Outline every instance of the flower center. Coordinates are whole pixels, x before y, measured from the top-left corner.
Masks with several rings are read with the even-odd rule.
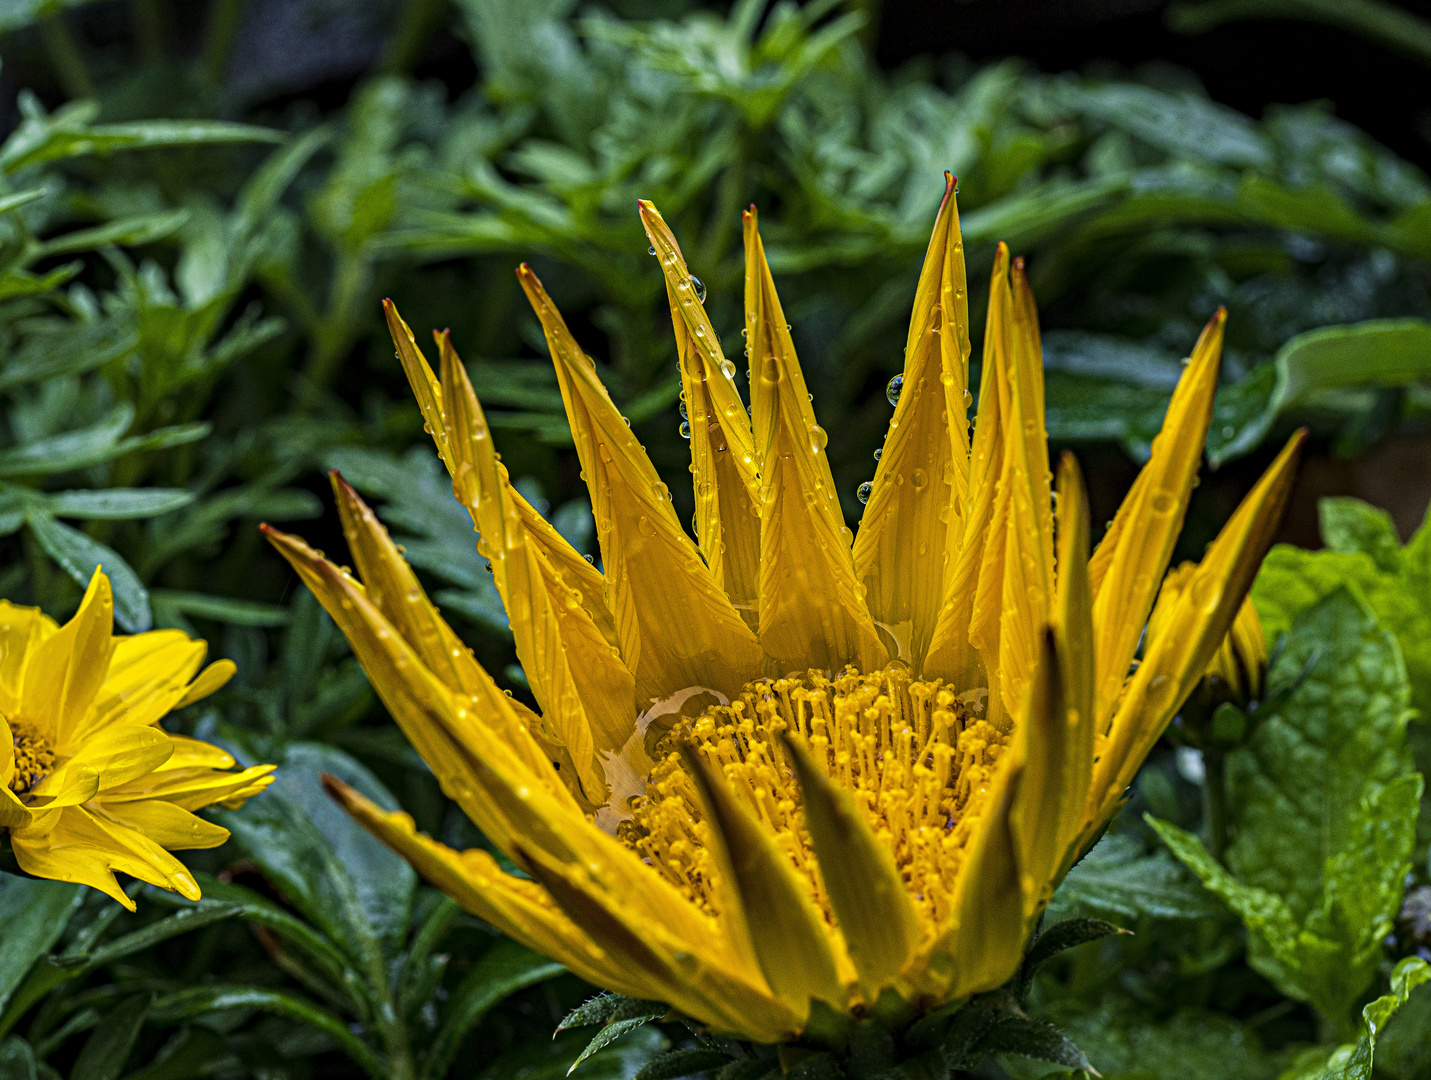
[[[18,796],[24,796],[43,780],[54,765],[55,755],[48,742],[23,725],[11,724],[15,763],[15,771],[8,786]]]
[[[721,770],[743,804],[762,821],[807,880],[817,903],[834,923],[803,818],[800,789],[789,761],[773,735],[785,730],[804,742],[831,779],[849,792],[875,834],[888,846],[920,912],[939,923],[948,915],[952,887],[995,764],[1009,737],[975,715],[982,710],[982,691],[960,694],[940,681],[916,681],[899,662],[867,676],[849,667],[832,679],[818,671],[752,682],[729,705],[717,705],[672,731],[657,744],[644,794],[633,801],[633,817],[621,825],[616,835],[655,867],[691,900],[708,911],[715,910],[714,867],[699,798],[674,749],[674,739],[683,740]]]

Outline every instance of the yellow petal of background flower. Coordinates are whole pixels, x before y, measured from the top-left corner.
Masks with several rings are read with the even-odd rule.
[[[760,643],[781,670],[808,667],[836,670],[851,662],[864,671],[878,670],[889,659],[864,600],[865,587],[857,581],[850,545],[852,537],[845,524],[825,452],[827,436],[816,419],[760,239],[754,210],[744,212],[746,266],[745,303],[752,376],[751,392],[756,451],[762,467],[760,590]]]
[[[759,479],[749,415],[730,374],[736,366],[725,357],[675,237],[651,202],[639,202],[640,216],[665,278],[682,377],[682,392],[689,426],[696,509],[696,535],[714,578],[752,629],[758,625],[758,573],[760,549]]]
[[[32,653],[25,670],[21,714],[49,739],[56,753],[67,756],[79,748],[73,743],[107,674],[112,649],[113,601],[108,579],[97,568],[75,615],[59,630],[45,638]]]
[[[879,841],[853,804],[848,793],[839,789],[827,778],[803,746],[787,738],[781,744],[794,767],[801,790],[805,818],[823,882],[867,1003],[873,1005],[886,987],[894,987],[920,944],[921,932],[918,917],[888,846]]]
[[[682,758],[700,793],[716,860],[727,923],[738,922],[748,938],[772,992],[805,1022],[812,999],[823,1001],[842,1012],[847,1006],[847,995],[839,978],[830,940],[805,883],[797,877],[787,855],[778,847],[757,822],[729,793],[724,777],[699,755],[682,745]]]
[[[1106,722],[1114,708],[1181,528],[1201,459],[1217,384],[1226,312],[1221,308],[1200,334],[1189,364],[1180,379],[1149,457],[1091,561],[1090,572],[1094,593],[1094,624],[1097,629],[1096,709],[1100,722]]]
[[[1084,838],[1097,829],[1116,808],[1144,758],[1198,680],[1228,632],[1277,529],[1288,497],[1306,430],[1296,432],[1220,532],[1162,620],[1162,631],[1145,645],[1143,660],[1121,697],[1106,740],[1101,744],[1085,821]]]
[[[873,620],[886,626],[903,648],[903,658],[920,674],[935,628],[949,564],[961,536],[968,486],[968,362],[970,353],[964,257],[952,176],[946,172],[946,186],[916,292],[905,352],[903,383],[852,549],[858,579],[867,588],[866,601]]]
[[[685,687],[704,686],[732,696],[760,669],[759,643],[720,588],[676,518],[667,489],[597,377],[592,361],[582,352],[535,275],[524,264],[517,275],[544,329],[560,384],[570,426],[591,496],[603,557],[609,602],[616,622],[622,657],[635,677],[637,696],[642,708]]]

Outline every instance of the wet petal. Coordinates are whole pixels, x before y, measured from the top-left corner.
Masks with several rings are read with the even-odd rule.
[[[746,322],[754,375],[751,390],[757,456],[762,464],[760,642],[765,651],[781,668],[811,667],[835,670],[851,662],[864,671],[878,670],[889,658],[865,603],[864,588],[856,579],[850,541],[824,449],[828,437],[817,423],[751,209],[744,214],[746,253]]]
[[[985,332],[980,393],[969,466],[968,494],[956,542],[949,540],[953,554],[944,582],[936,628],[924,666],[925,678],[940,678],[964,685],[978,685],[983,678],[976,647],[996,660],[1001,595],[993,592],[993,584],[1003,579],[1002,523],[1006,520],[1006,508],[999,500],[999,479],[1004,467],[1005,444],[1004,429],[1009,408],[1008,372],[1010,365],[1012,296],[1008,281],[1009,257],[1007,245],[999,244],[993,268]]]
[[[20,606],[0,599],[0,713],[15,715],[20,707],[19,697],[24,670],[35,648],[58,629],[55,623],[37,608]]]
[[[159,799],[132,800],[115,803],[106,798],[100,803],[106,815],[169,851],[214,848],[226,842],[230,835],[228,830],[205,820],[171,802]]]
[[[1202,675],[1233,622],[1278,527],[1292,485],[1305,430],[1294,435],[1219,533],[1167,614],[1163,630],[1145,645],[1143,661],[1123,693],[1106,739],[1100,747],[1085,822],[1085,838],[1102,825],[1120,801],[1144,758]]]
[[[920,276],[906,344],[902,386],[852,551],[858,577],[868,591],[865,599],[873,619],[891,629],[895,639],[906,645],[906,659],[919,674],[933,636],[950,560],[957,554],[969,484],[968,387],[969,338],[964,258],[952,176],[946,172],[946,189]]]
[[[486,419],[459,360],[450,348],[443,348],[442,384],[450,440],[448,449],[458,489],[468,491],[483,540],[481,548],[493,568],[494,581],[505,604],[521,662],[543,713],[543,720],[569,753],[585,798],[594,808],[607,802],[608,786],[602,763],[619,753],[635,729],[635,680],[585,604],[582,592],[573,585],[571,571],[553,562],[542,549],[516,503],[504,466],[497,460]],[[411,575],[395,549],[390,558]]]
[[[58,755],[73,754],[77,736],[83,728],[91,706],[106,677],[113,648],[113,600],[108,578],[97,568],[75,615],[57,632],[47,637],[33,652],[25,668],[22,713],[30,723],[50,739]]]
[[[1182,524],[1201,460],[1216,389],[1226,313],[1221,308],[1203,331],[1174,393],[1150,457],[1119,510],[1091,562],[1090,571],[1094,593],[1094,624],[1097,629],[1096,712],[1100,723],[1106,723],[1115,706]]]
[[[192,683],[174,708],[181,708],[203,699],[220,689],[229,682],[237,670],[236,663],[227,659],[222,659],[209,664]]]
[[[729,922],[738,923],[748,938],[772,992],[804,1021],[812,999],[824,1001],[841,1012],[847,1005],[847,996],[839,979],[828,936],[805,883],[799,878],[787,857],[753,817],[728,791],[725,779],[697,753],[688,750],[682,754],[687,771],[694,780],[706,814],[720,880],[723,910]]]
[[[557,310],[530,269],[523,265],[517,274],[544,329],[560,383],[573,436],[591,494],[606,574],[607,593],[614,615],[623,659],[636,678],[636,695],[641,707],[688,686],[707,686],[732,695],[761,668],[759,646],[676,519],[668,491],[599,380],[590,359],[581,352]]]
[[[682,377],[682,393],[686,408],[695,487],[696,533],[703,553],[715,579],[753,630],[758,623],[758,577],[760,548],[759,479],[749,416],[733,381],[735,365],[725,357],[676,240],[654,205],[644,200],[639,203],[640,215],[665,277]]]
[[[803,799],[805,819],[824,885],[868,1004],[874,1004],[885,987],[895,987],[922,938],[917,915],[889,848],[880,842],[853,804],[850,795],[827,779],[802,746],[788,739],[781,742],[795,770]]]

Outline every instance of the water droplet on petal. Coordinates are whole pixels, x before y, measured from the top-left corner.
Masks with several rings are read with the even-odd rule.
[[[669,501],[671,497],[669,489],[665,483],[659,481],[655,484],[653,489],[658,498],[664,501]]]
[[[828,436],[824,429],[817,424],[813,424],[808,427],[808,434],[812,450],[817,453],[825,448],[828,443]]]
[[[692,274],[690,281],[693,292],[697,300],[703,304],[707,296],[707,289],[704,283],[697,277]]]
[[[689,439],[692,437],[692,429],[689,421],[682,421],[679,427],[679,432],[682,438]]]
[[[879,461],[882,455],[882,448],[876,448],[873,454],[874,460]]]
[[[928,479],[927,475],[923,469],[914,469],[911,475],[911,484],[916,491],[924,490],[928,483]]]
[[[733,362],[728,359],[723,359],[720,364],[720,368],[723,375],[728,379],[734,380],[737,370]]]
[[[656,528],[653,522],[646,516],[641,516],[638,522],[638,529],[642,535],[649,537],[655,534]]]
[[[857,497],[862,505],[867,503],[873,489],[873,484],[868,481],[861,483],[857,491]]]
[[[657,253],[653,245],[648,247],[648,254],[653,256]]]
[[[1171,493],[1164,491],[1157,491],[1150,501],[1150,507],[1153,513],[1163,515],[1171,513],[1175,505],[1174,497]]]
[[[904,378],[902,374],[898,374],[889,380],[886,389],[886,395],[887,399],[892,406],[897,405],[904,382]]]

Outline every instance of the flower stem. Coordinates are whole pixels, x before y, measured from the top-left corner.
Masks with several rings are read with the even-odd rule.
[[[1218,862],[1222,862],[1227,841],[1225,761],[1225,752],[1219,748],[1208,748],[1203,751],[1204,774],[1203,795],[1204,825],[1207,837],[1208,851]]]

